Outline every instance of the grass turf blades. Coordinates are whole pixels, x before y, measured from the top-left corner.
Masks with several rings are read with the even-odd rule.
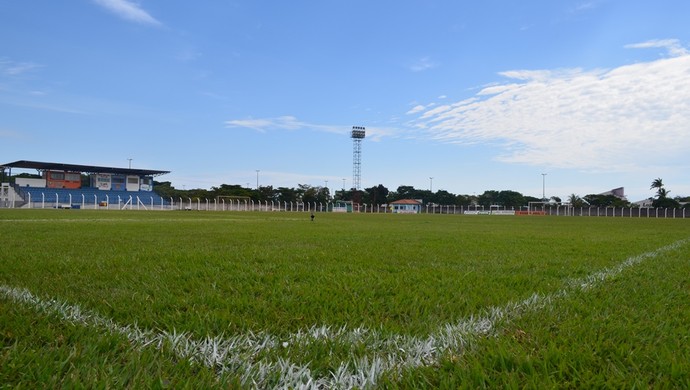
[[[613,244],[610,252],[601,252],[598,259],[578,258],[577,254],[592,254],[591,249],[577,247],[583,243],[589,243],[596,249],[606,248],[608,244],[615,243],[618,230],[630,230],[628,225],[616,225],[619,221],[602,223],[595,219],[583,219],[583,225],[594,232],[581,236],[570,233],[575,242],[560,246],[559,250],[568,252],[561,256],[569,262],[541,257],[539,252],[519,246],[522,240],[530,245],[541,229],[550,229],[555,237],[566,236],[565,232],[553,231],[554,227],[571,229],[579,223],[567,219],[539,220],[501,220],[501,224],[508,222],[508,226],[496,225],[497,219],[447,218],[443,216],[414,219],[395,219],[399,216],[386,216],[390,218],[331,219],[330,223],[341,223],[347,227],[361,224],[365,233],[355,234],[354,240],[375,231],[381,236],[376,242],[381,249],[375,254],[383,259],[377,262],[374,256],[368,256],[376,262],[367,270],[379,271],[378,276],[396,277],[401,274],[388,275],[384,272],[397,263],[384,255],[389,241],[397,245],[401,239],[395,235],[405,231],[418,236],[410,240],[411,244],[427,254],[427,258],[418,260],[417,272],[427,271],[418,280],[438,280],[434,275],[436,271],[451,272],[456,276],[472,271],[481,275],[494,273],[499,282],[487,285],[500,287],[505,285],[514,292],[513,299],[503,299],[503,305],[499,300],[510,295],[499,289],[494,297],[488,289],[489,299],[459,304],[449,316],[454,316],[455,321],[441,321],[437,312],[429,311],[431,323],[425,330],[418,326],[406,328],[405,317],[398,318],[396,326],[381,327],[364,325],[354,326],[336,318],[327,325],[298,323],[290,332],[274,332],[264,329],[253,329],[236,332],[230,337],[223,336],[225,332],[214,333],[213,321],[188,324],[185,316],[174,317],[173,326],[148,325],[139,327],[141,333],[151,332],[155,337],[169,337],[160,345],[166,345],[179,355],[201,363],[205,358],[178,352],[196,350],[205,345],[218,351],[233,343],[237,344],[239,339],[249,338],[248,344],[270,346],[258,352],[245,351],[245,356],[233,349],[234,356],[243,356],[238,364],[211,363],[215,370],[231,376],[240,376],[245,385],[272,386],[281,384],[291,387],[302,385],[324,385],[340,387],[366,386],[375,382],[378,377],[395,378],[401,372],[420,367],[419,372],[423,372],[423,367],[435,366],[444,360],[445,355],[457,357],[477,335],[496,334],[496,325],[504,318],[520,318],[515,313],[534,312],[533,308],[550,305],[552,300],[561,297],[563,291],[573,291],[572,279],[588,286],[599,274],[610,275],[625,257],[616,257],[614,252],[626,252]],[[515,234],[504,237],[519,255],[518,260],[528,259],[520,254],[530,252],[542,264],[554,263],[553,269],[546,268],[554,277],[546,273],[540,277],[550,283],[527,285],[522,280],[529,276],[513,273],[517,270],[527,274],[535,269],[532,265],[516,264],[504,260],[506,248],[491,242],[480,243],[474,246],[468,244],[466,249],[453,244],[447,237],[455,229],[472,236],[461,242],[467,244],[482,236],[496,237],[495,229],[504,234],[515,228]],[[115,216],[100,220],[84,221],[91,230],[94,224],[102,224],[104,230],[114,232],[140,224],[147,231],[151,224],[182,223],[186,222],[198,227],[201,222],[185,218],[167,221],[168,215],[153,213],[144,218]],[[130,317],[147,316],[133,310],[124,310],[121,303],[104,304],[97,299],[87,299],[91,294],[80,292],[75,295],[81,299],[65,299],[65,302],[88,302],[89,312],[123,318],[113,322],[127,324],[140,322]],[[260,237],[266,224],[287,224],[302,227],[301,219],[284,218],[285,214],[280,214],[280,218],[253,215],[249,218],[234,215],[230,218],[245,232],[230,232]],[[318,252],[324,249],[323,238],[313,236],[313,229],[286,235],[296,240],[285,244],[291,247],[309,246],[307,253],[315,261],[327,259],[318,257]],[[636,234],[650,235],[655,229],[660,238],[665,233],[658,223],[650,225],[632,223],[632,227],[640,230]],[[227,228],[229,222],[214,216],[203,215],[206,225],[216,223],[221,226],[211,226],[205,231],[212,233],[220,228]],[[81,226],[72,219],[57,221],[48,218],[43,222],[27,219],[26,225],[39,224]],[[201,264],[184,274],[191,278],[209,277],[199,270],[214,263],[209,261]],[[457,258],[462,253],[477,254],[491,264],[473,263],[471,258]],[[370,322],[375,324],[378,316],[387,313],[388,307],[373,307]],[[410,267],[409,255],[399,250],[401,268]],[[455,288],[470,296],[482,288],[461,286]],[[50,288],[44,290],[33,288],[34,293],[38,290],[41,296],[64,296],[64,294],[49,294]],[[126,290],[134,293],[134,300],[140,296],[139,286],[135,284]],[[212,240],[202,238],[201,242],[211,246],[207,253],[215,253]],[[164,310],[156,308],[152,319],[167,315]],[[607,239],[597,236],[604,229],[614,236]],[[671,236],[683,237],[682,225],[669,225],[680,226]],[[173,235],[185,226],[165,230],[166,235]],[[439,250],[430,251],[430,247],[444,247],[454,258]],[[393,231],[390,236],[378,229],[390,226]],[[219,309],[211,309],[205,315],[213,318]],[[255,364],[254,368],[248,370],[240,368],[244,364]],[[200,243],[182,244],[190,250]],[[211,280],[222,285],[222,277],[217,276]],[[640,248],[639,244],[634,248],[628,248],[628,254]],[[458,229],[458,224],[469,225],[465,230]],[[544,252],[552,254],[559,252],[550,248]],[[631,242],[637,238],[633,233],[627,240]],[[430,245],[418,245],[423,238]],[[264,258],[266,266],[276,265]],[[441,293],[437,303],[447,298]],[[326,302],[326,305],[338,306],[337,302]],[[583,275],[583,271],[588,269],[591,276]],[[658,256],[656,248],[648,252]],[[267,240],[258,240],[258,245],[265,244]],[[143,276],[151,271],[144,267]],[[152,332],[145,329],[167,329]],[[131,325],[123,325],[119,327],[131,329]],[[49,264],[56,262],[42,257]],[[546,226],[534,225],[547,221]],[[98,257],[95,262],[108,260]],[[256,247],[246,243],[254,252]],[[610,268],[598,266],[606,263]],[[526,297],[521,300],[513,300],[521,296]],[[424,292],[433,295],[432,289]],[[300,234],[307,235],[299,241]],[[439,343],[444,336],[448,339]],[[162,256],[171,253],[163,251]],[[349,266],[357,263],[354,259]],[[391,297],[402,295],[393,293]],[[337,230],[334,234],[343,233]],[[627,259],[635,259],[634,255]]]

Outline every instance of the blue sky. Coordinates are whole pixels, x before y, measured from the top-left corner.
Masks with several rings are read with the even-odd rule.
[[[551,196],[587,195],[623,186],[632,202],[655,194],[648,188],[654,178],[662,178],[671,196],[690,194],[690,31],[687,27],[690,3],[684,0],[498,1],[279,1],[28,0],[0,2],[0,163],[29,160],[128,167],[130,157],[132,167],[173,171],[158,180],[169,180],[178,188],[209,188],[223,183],[255,186],[257,173],[262,186],[328,185],[331,191],[352,185],[352,126],[366,126],[367,137],[362,144],[362,187],[384,184],[392,191],[401,185],[471,195],[490,190],[513,190],[536,197]]]

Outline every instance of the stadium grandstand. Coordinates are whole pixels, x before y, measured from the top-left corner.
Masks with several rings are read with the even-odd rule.
[[[0,207],[12,207],[43,208],[47,207],[66,208],[90,208],[118,206],[123,207],[163,206],[167,202],[153,191],[153,177],[170,173],[169,171],[96,166],[21,160],[0,165],[0,182],[2,186],[0,190]],[[36,170],[36,174],[13,175],[12,170]]]

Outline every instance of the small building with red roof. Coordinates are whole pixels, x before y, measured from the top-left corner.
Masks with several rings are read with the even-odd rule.
[[[389,203],[390,208],[393,213],[400,213],[413,214],[420,213],[422,208],[422,203],[420,200],[408,199],[401,199]]]

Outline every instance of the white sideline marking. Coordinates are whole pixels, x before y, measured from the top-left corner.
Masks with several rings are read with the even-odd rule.
[[[237,222],[252,222],[254,221],[246,218],[185,218],[152,218],[144,220],[135,218],[78,218],[74,219],[70,218],[56,219],[0,219],[0,223],[73,223],[92,223],[103,222],[107,223],[118,222],[132,222],[136,223],[147,222],[170,222],[174,223],[183,222],[189,222],[193,223],[202,222],[224,222],[228,221]],[[295,218],[296,219],[285,219],[288,220],[299,220]],[[270,220],[277,220],[275,217]]]
[[[398,374],[407,369],[435,363],[443,356],[448,354],[463,355],[469,342],[495,333],[500,328],[528,312],[533,312],[548,306],[553,300],[565,298],[575,291],[585,291],[619,274],[625,270],[645,260],[688,244],[690,239],[684,239],[650,252],[631,257],[616,266],[595,272],[583,278],[569,281],[564,288],[549,295],[535,294],[521,301],[511,302],[502,307],[490,307],[478,315],[463,319],[454,324],[446,324],[424,338],[402,335],[386,335],[374,330],[363,328],[349,329],[345,327],[334,329],[324,326],[301,330],[284,339],[263,332],[238,335],[228,338],[210,336],[199,340],[185,333],[141,329],[135,325],[122,325],[88,310],[57,300],[43,300],[25,289],[0,285],[0,295],[17,303],[33,308],[38,311],[56,315],[67,321],[101,329],[124,336],[137,347],[169,348],[180,357],[215,369],[220,373],[231,373],[239,376],[245,385],[260,388],[300,388],[307,389],[369,387],[376,384],[378,378],[386,372]],[[313,375],[308,364],[300,365],[279,357],[276,361],[260,360],[259,354],[271,356],[267,352],[325,342],[333,343],[356,344],[369,352],[364,356],[353,356],[328,375],[320,377]]]

